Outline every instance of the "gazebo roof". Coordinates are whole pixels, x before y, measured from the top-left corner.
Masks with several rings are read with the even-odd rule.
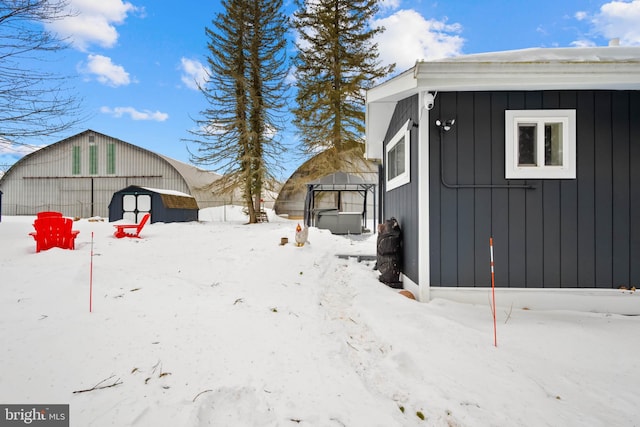
[[[309,183],[307,185],[310,190],[323,191],[339,190],[350,191],[361,189],[367,189],[376,184],[374,181],[366,181],[359,176],[345,173],[346,172],[336,172]]]

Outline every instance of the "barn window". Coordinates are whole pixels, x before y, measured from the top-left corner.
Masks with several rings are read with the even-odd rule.
[[[386,169],[386,189],[388,191],[403,185],[410,181],[410,138],[409,121],[407,121],[387,144],[385,161]]]
[[[111,143],[107,145],[107,174],[115,174],[116,172],[116,168],[115,155],[116,155],[115,148],[115,143]]]
[[[78,146],[73,146],[72,151],[72,173],[73,175],[77,175],[81,174],[81,148]]]
[[[98,173],[97,150],[97,146],[95,145],[89,145],[89,174],[94,175]]]
[[[510,179],[576,179],[576,139],[575,110],[506,110],[505,115],[505,178]]]

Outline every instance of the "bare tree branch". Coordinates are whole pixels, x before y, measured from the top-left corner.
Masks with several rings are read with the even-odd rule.
[[[45,29],[43,24],[71,16],[66,0],[14,0],[0,2],[0,138],[14,142],[35,137],[56,135],[76,125],[83,120],[80,113],[80,102],[69,83],[69,77],[58,75],[49,71],[49,62],[56,59],[55,55],[68,47],[67,43]]]

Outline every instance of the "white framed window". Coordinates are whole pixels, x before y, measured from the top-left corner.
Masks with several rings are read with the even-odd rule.
[[[576,179],[576,125],[575,110],[505,110],[505,178],[510,179]]]
[[[407,121],[398,131],[389,142],[386,147],[385,163],[386,165],[386,190],[388,191],[399,187],[410,182],[410,136],[409,121]]]

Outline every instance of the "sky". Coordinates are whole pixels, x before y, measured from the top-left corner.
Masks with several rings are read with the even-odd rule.
[[[185,143],[195,125],[194,121],[207,106],[195,83],[202,80],[207,53],[205,31],[221,8],[220,1],[192,0],[178,7],[174,2],[143,0],[68,0],[75,16],[48,24],[47,29],[71,41],[71,47],[59,53],[48,64],[52,71],[67,76],[82,101],[82,113],[88,118],[66,134],[54,138],[20,141],[22,145],[0,143],[0,173],[30,151],[89,129],[94,130],[187,163],[192,160],[189,151],[199,147]],[[541,0],[534,2],[522,0],[451,0],[447,1],[405,0],[384,0],[373,23],[387,28],[377,39],[381,61],[386,64],[396,63],[398,72],[408,69],[418,60],[426,60],[466,54],[538,47],[607,46],[610,39],[618,38],[623,46],[640,45],[640,0],[605,1],[601,0]],[[282,159],[281,179],[285,179],[304,161],[295,153],[299,140],[292,125],[283,131],[282,140],[292,151]],[[287,0],[284,13],[294,13],[293,1]],[[295,54],[294,47],[290,42],[289,55]]]
[[[638,427],[640,371],[639,316],[506,305],[496,288],[496,328],[492,318],[490,288],[486,288],[486,303],[474,305],[440,299],[418,303],[379,282],[370,262],[357,262],[355,257],[340,259],[335,254],[375,254],[376,234],[338,236],[314,227],[309,230],[309,243],[297,248],[293,243],[296,222],[272,215],[268,223],[248,224],[240,206],[200,210],[200,222],[146,224],[138,238],[115,239],[113,223],[84,219],[74,222],[75,250],[55,248],[35,253],[35,242],[27,233],[33,230],[34,216],[4,216],[0,225],[2,276],[0,283],[0,361],[0,425],[7,416],[1,405],[69,404],[71,426],[292,427],[540,427]],[[628,307],[639,306],[639,291],[603,290]]]

